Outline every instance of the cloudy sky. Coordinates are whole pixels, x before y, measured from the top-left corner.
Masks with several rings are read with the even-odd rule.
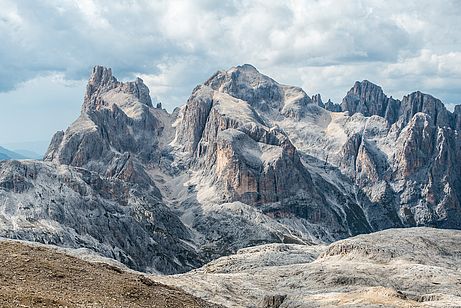
[[[120,80],[130,80],[140,75],[150,87],[152,96],[169,109],[184,103],[194,87],[218,70],[245,63],[251,63],[264,73],[283,83],[301,86],[310,94],[321,93],[323,98],[339,102],[356,80],[368,79],[382,86],[386,94],[399,97],[416,90],[432,94],[448,104],[461,104],[461,1],[391,0],[384,1],[300,0],[285,1],[271,0],[242,1],[180,0],[151,1],[81,0],[0,0],[0,144],[16,148],[27,147],[40,151],[56,130],[64,129],[78,116],[85,86],[91,67],[97,64],[112,67],[114,73]]]

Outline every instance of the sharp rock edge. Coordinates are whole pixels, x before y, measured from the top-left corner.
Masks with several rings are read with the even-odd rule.
[[[80,116],[67,129],[54,135],[43,161],[0,161],[0,236],[46,243],[75,248],[84,247],[138,270],[162,273],[177,273],[187,271],[218,257],[231,254],[242,248],[267,243],[287,243],[300,244],[327,243],[359,234],[395,227],[427,226],[461,229],[461,176],[459,131],[461,109],[458,105],[451,114],[437,98],[418,92],[412,93],[399,100],[386,96],[381,88],[368,81],[356,82],[340,104],[324,103],[320,95],[309,96],[300,88],[281,84],[262,74],[253,66],[245,64],[215,74],[203,84],[196,87],[185,105],[170,114],[159,105],[155,108],[146,85],[139,78],[132,82],[120,82],[112,74],[112,69],[96,66],[89,79]]]

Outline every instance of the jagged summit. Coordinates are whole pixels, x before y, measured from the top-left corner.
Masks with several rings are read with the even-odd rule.
[[[379,115],[384,117],[386,113],[389,102],[389,98],[384,93],[381,87],[367,80],[361,81],[363,82],[356,81],[353,87],[348,92],[342,101],[341,105],[342,111],[349,111],[350,115],[357,113],[362,113],[364,116]]]
[[[126,95],[133,95],[134,99],[140,103],[149,107],[153,107],[148,87],[144,83],[142,79],[138,77],[135,81],[127,82],[119,82],[112,74],[112,69],[101,66],[94,66],[87,85],[83,108],[84,111],[109,105],[109,102],[105,101],[104,99],[114,93],[123,93]]]
[[[377,115],[386,119],[390,125],[398,122],[398,126],[402,128],[408,124],[413,116],[418,112],[422,112],[430,116],[434,125],[442,127],[461,128],[458,124],[459,118],[456,112],[452,113],[446,109],[445,105],[438,99],[431,95],[416,91],[404,96],[402,100],[398,100],[387,96],[383,91],[381,87],[367,80],[363,80],[362,82],[356,81],[354,85],[348,92],[342,101],[341,108],[344,111],[348,111],[350,115],[360,113],[368,117],[373,115]]]
[[[101,172],[112,172],[111,162],[121,157],[125,153],[129,153],[144,159],[157,155],[158,151],[155,147],[160,141],[164,124],[156,117],[166,112],[159,109],[155,111],[153,107],[148,88],[140,78],[129,82],[120,82],[112,74],[112,69],[100,66],[95,66],[92,71],[88,83],[80,117],[64,132],[58,132],[53,138],[45,157],[45,161],[53,161],[81,167],[92,164],[93,168]],[[126,158],[130,164],[125,164],[125,167],[130,166],[133,158]],[[132,175],[133,179],[139,179],[138,175]],[[140,178],[148,179],[144,175]],[[139,167],[133,167],[136,171]],[[93,161],[98,163],[93,165]]]
[[[87,93],[91,95],[94,91],[94,89],[96,89],[102,86],[106,86],[109,84],[114,84],[118,82],[116,78],[112,75],[112,69],[101,66],[95,66],[93,69],[88,82],[87,87]]]
[[[453,119],[454,115],[446,109],[445,105],[438,99],[437,99],[431,95],[417,91],[412,93],[405,96],[402,100],[400,113],[404,124],[408,123],[416,112],[422,112],[428,114],[432,119],[432,123],[437,126],[443,127],[444,126],[450,127],[454,127]]]
[[[291,117],[299,118],[303,117],[307,110],[307,105],[312,104],[311,98],[299,87],[289,86],[280,84],[271,78],[261,73],[253,66],[247,64],[243,64],[245,65],[233,67],[226,71],[219,71],[203,84],[214,90],[220,92],[225,93],[233,97],[247,102],[254,108],[264,113],[281,114]]]
[[[311,97],[312,102],[320,107],[324,108],[325,106],[325,104],[324,104],[322,99],[321,94],[316,94]]]
[[[94,68],[90,77],[81,114],[65,131],[55,133],[44,162],[0,162],[0,198],[7,201],[0,204],[0,236],[20,238],[73,247],[86,247],[138,269],[168,273],[180,272],[197,266],[208,260],[232,253],[241,248],[263,243],[303,243],[328,242],[358,234],[396,227],[429,226],[461,229],[461,159],[459,126],[461,113],[457,107],[454,114],[448,112],[440,101],[416,91],[399,101],[385,95],[381,87],[365,81],[355,83],[342,102],[343,109],[329,100],[322,109],[320,95],[310,97],[301,88],[280,84],[248,64],[218,72],[194,89],[186,104],[171,114],[160,108],[153,108],[148,89],[140,79],[130,82],[118,82],[110,69],[99,66]]]

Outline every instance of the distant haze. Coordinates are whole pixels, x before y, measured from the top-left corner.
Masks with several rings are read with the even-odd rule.
[[[461,103],[461,22],[461,1],[333,1],[329,0],[315,1],[248,1],[238,0],[220,3],[208,0],[190,1],[91,1],[24,1],[0,0],[0,145],[12,148],[24,148],[42,153],[55,131],[65,129],[79,114],[87,79],[92,66],[98,64],[112,67],[115,76],[127,80],[140,76],[149,85],[153,99],[161,102],[169,110],[184,103],[194,87],[205,80],[217,70],[249,62],[262,72],[284,83],[303,87],[309,95],[320,93],[325,101],[329,98],[338,103],[356,80],[367,79],[382,86],[386,93],[397,98],[416,90],[432,94],[448,104]]]

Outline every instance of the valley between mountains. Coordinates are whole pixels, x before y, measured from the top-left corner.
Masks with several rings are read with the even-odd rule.
[[[340,104],[324,103],[320,94],[310,96],[302,88],[280,84],[248,64],[218,72],[194,89],[186,104],[169,113],[151,99],[148,88],[141,79],[123,83],[114,77],[110,68],[95,66],[88,81],[80,116],[66,129],[54,135],[43,160],[0,160],[0,237],[75,249],[84,249],[99,256],[112,259],[122,268],[120,276],[130,271],[164,284],[176,286],[191,294],[184,297],[196,304],[236,307],[410,307],[461,307],[461,135],[461,104],[449,111],[440,100],[420,92],[411,93],[400,99],[388,97],[379,86],[365,80],[354,84]],[[27,251],[28,245],[16,243]],[[105,307],[95,301],[94,307]]]

